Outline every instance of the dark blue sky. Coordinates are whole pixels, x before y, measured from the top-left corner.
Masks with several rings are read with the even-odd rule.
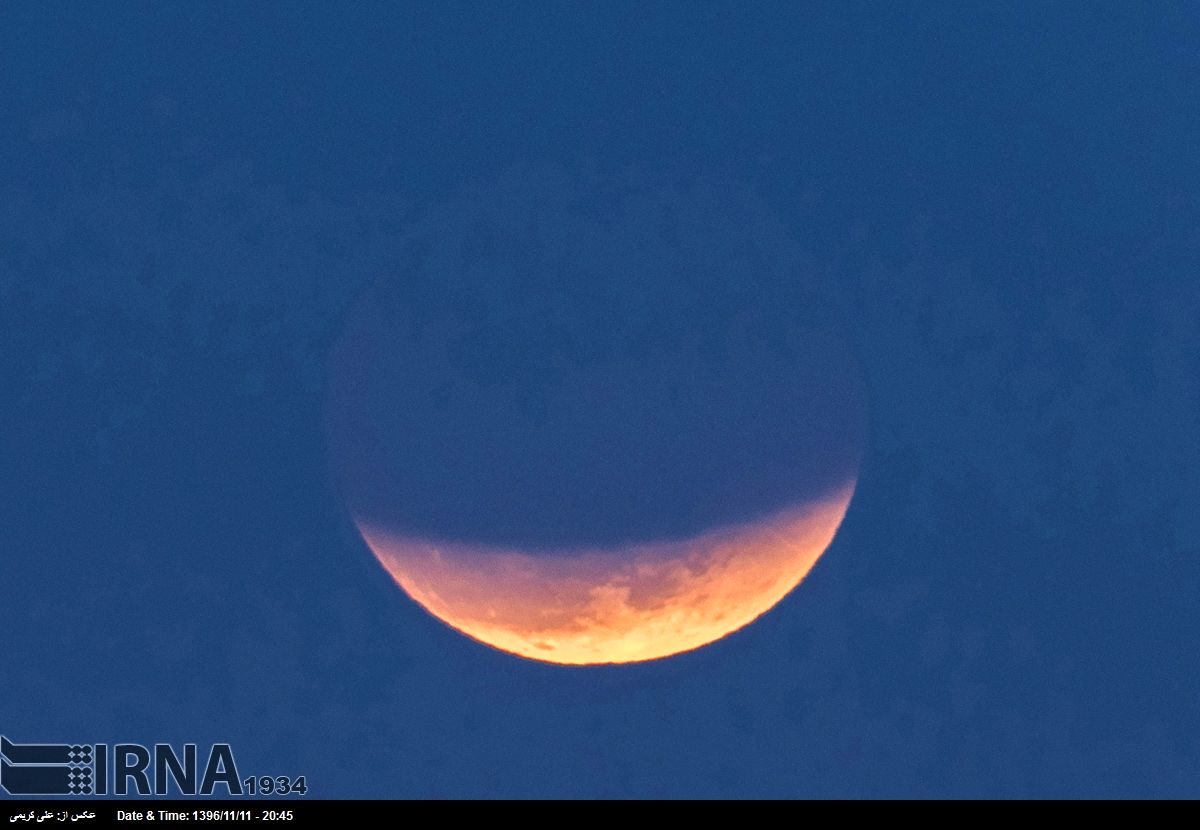
[[[328,796],[1116,796],[1200,794],[1199,316],[1200,18],[1192,4],[830,4],[823,9],[697,4],[402,5],[64,4],[6,3],[0,13],[0,609],[0,730],[14,740],[230,742],[248,771],[306,773],[313,793]],[[749,629],[696,653],[645,666],[578,670],[533,664],[491,651],[444,628],[399,593],[348,524],[329,472],[323,417],[326,363],[347,310],[376,277],[403,271],[403,237],[462,189],[534,165],[586,181],[652,182],[683,191],[702,178],[737,183],[777,217],[835,300],[868,388],[871,425],[858,493],[835,543],[797,593]]]

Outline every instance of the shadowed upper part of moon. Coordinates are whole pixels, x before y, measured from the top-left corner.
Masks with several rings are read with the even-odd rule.
[[[706,184],[658,188],[594,185],[551,171],[526,171],[464,192],[413,228],[402,258],[350,310],[330,365],[328,416],[332,458],[347,503],[359,524],[407,538],[553,551],[671,540],[749,522],[842,492],[857,473],[865,425],[863,392],[852,359],[837,337],[822,281],[769,212],[739,190]]]

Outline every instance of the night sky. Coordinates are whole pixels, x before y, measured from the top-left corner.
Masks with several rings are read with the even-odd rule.
[[[16,741],[230,743],[244,773],[305,774],[312,797],[905,797],[1200,796],[1200,106],[1200,13],[1189,3],[773,4],[62,4],[7,2],[0,9],[0,734]],[[536,411],[539,385],[602,352],[612,368],[645,360],[673,330],[775,332],[815,322],[837,331],[865,389],[867,424],[856,493],[836,539],[800,587],[753,625],[696,652],[633,666],[570,668],[522,660],[467,639],[425,613],[392,582],[350,522],[328,427],[331,371],[347,323],[382,284],[404,311],[478,336],[456,367],[520,381]],[[457,463],[482,474],[444,501],[415,483],[443,475],[445,457],[420,439],[441,369],[421,359],[422,387],[391,389],[409,493],[441,535],[514,540],[616,538],[700,528],[715,512],[774,508],[793,484],[766,446],[787,435],[753,373],[737,375],[738,417],[685,423],[685,431],[711,427],[713,453],[659,467],[644,500],[631,500],[623,454],[591,482],[584,517],[546,506],[563,497],[565,433],[532,454],[468,428]],[[580,229],[613,217],[612,193],[651,194],[656,209],[597,247]],[[474,211],[482,204],[541,206],[483,246]],[[679,264],[680,225],[715,245],[702,261],[715,282]],[[522,458],[525,487],[503,492],[521,511],[479,497],[504,487],[503,459]],[[414,267],[413,240],[429,239],[450,258],[435,271]],[[693,500],[726,480],[713,471],[737,471],[741,502]],[[538,254],[560,230],[566,260]],[[658,446],[641,421],[626,446]]]

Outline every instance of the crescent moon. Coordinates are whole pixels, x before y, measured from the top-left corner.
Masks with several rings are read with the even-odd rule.
[[[521,657],[558,664],[587,665],[648,661],[695,649],[743,628],[777,604],[802,581],[833,540],[854,493],[865,435],[865,392],[820,277],[797,252],[788,233],[747,193],[700,183],[690,190],[626,188],[519,172],[434,209],[403,246],[400,271],[379,278],[349,310],[330,358],[327,415],[332,465],[347,511],[370,550],[404,592],[436,618],[479,642]]]
[[[512,548],[433,542],[358,523],[365,541],[399,586],[428,612],[467,636],[503,651],[539,661],[573,665],[626,663],[652,660],[699,648],[748,625],[775,605],[800,583],[833,539],[855,489],[853,482],[824,499],[777,513],[761,521],[714,530],[684,540],[601,549],[565,551],[535,556]]]

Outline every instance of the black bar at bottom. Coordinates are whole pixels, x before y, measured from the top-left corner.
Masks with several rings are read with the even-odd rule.
[[[299,823],[305,826],[312,822],[331,824],[379,814],[380,804],[392,805],[396,802],[337,800],[319,800],[213,799],[208,798],[161,800],[148,798],[123,800],[76,796],[64,799],[22,800],[0,800],[0,826],[20,828],[28,823],[46,825],[68,824],[74,830],[78,828],[120,826],[183,826],[204,824],[210,826],[215,822],[250,825],[271,822],[278,826]]]

